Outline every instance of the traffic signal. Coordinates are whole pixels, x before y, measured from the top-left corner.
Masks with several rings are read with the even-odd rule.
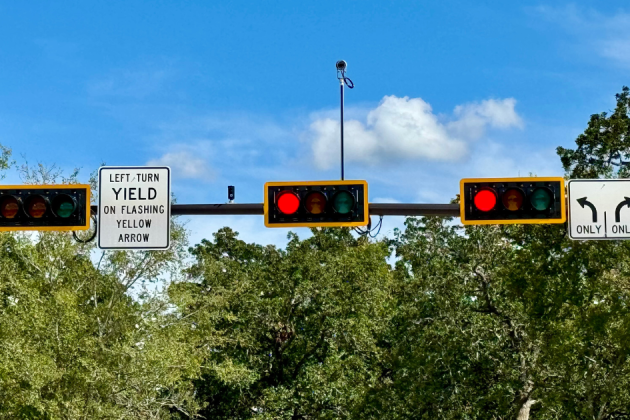
[[[88,230],[89,226],[90,198],[90,185],[77,184],[75,185],[24,185],[0,186],[0,231],[36,230],[47,231]]]
[[[341,181],[278,182],[267,182],[265,186],[264,213],[265,226],[270,227],[344,227],[365,226],[369,223],[367,181],[345,180]]]
[[[544,178],[529,177],[525,178],[499,178],[461,179],[460,184],[460,212],[461,220],[464,225],[489,224],[541,224],[564,223],[566,219],[564,178],[560,177]]]

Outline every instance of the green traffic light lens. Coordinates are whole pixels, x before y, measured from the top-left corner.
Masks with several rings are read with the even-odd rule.
[[[548,189],[544,188],[538,188],[533,191],[530,197],[530,202],[532,206],[535,210],[542,211],[548,210],[551,206],[552,202],[552,193]]]
[[[351,213],[355,205],[355,201],[354,197],[350,192],[346,191],[339,191],[334,195],[332,202],[332,206],[335,211],[339,214],[345,215]]]
[[[75,212],[76,206],[74,199],[68,195],[64,194],[59,194],[54,198],[53,203],[53,211],[58,217],[63,218],[68,218]]]

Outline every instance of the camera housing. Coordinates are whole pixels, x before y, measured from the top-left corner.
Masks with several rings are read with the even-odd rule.
[[[336,69],[339,71],[345,71],[347,68],[347,62],[344,60],[340,60],[336,62]]]

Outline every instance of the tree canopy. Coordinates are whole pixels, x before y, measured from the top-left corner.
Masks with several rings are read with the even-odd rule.
[[[546,419],[605,420],[630,419],[630,244],[623,241],[571,241],[566,234],[566,225],[460,226],[456,218],[407,218],[404,229],[378,242],[357,236],[347,229],[314,229],[307,240],[291,233],[286,249],[246,243],[228,226],[187,250],[186,232],[175,218],[172,223],[172,248],[168,251],[97,251],[92,244],[76,243],[68,233],[0,233],[0,418],[15,419],[423,419]],[[573,149],[556,149],[569,178],[627,177],[630,164],[630,91],[624,86],[613,113],[594,114]],[[57,171],[25,165],[21,172],[29,182],[72,181],[76,173],[65,179]],[[0,171],[13,166],[10,149],[0,148]],[[164,294],[141,285],[164,284]]]

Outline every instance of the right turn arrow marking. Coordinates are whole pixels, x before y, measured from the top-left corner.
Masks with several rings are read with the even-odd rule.
[[[584,198],[577,199],[577,201],[581,206],[583,209],[585,206],[589,206],[592,211],[592,217],[593,223],[597,223],[597,211],[595,207],[591,202],[587,201],[587,197],[582,197]],[[618,216],[618,212],[617,210],[617,214]],[[619,206],[618,209],[619,211]]]
[[[616,223],[620,223],[620,210],[625,206],[626,206],[630,207],[630,197],[624,197],[624,201],[623,201],[620,203],[618,205],[615,212],[615,219]]]

